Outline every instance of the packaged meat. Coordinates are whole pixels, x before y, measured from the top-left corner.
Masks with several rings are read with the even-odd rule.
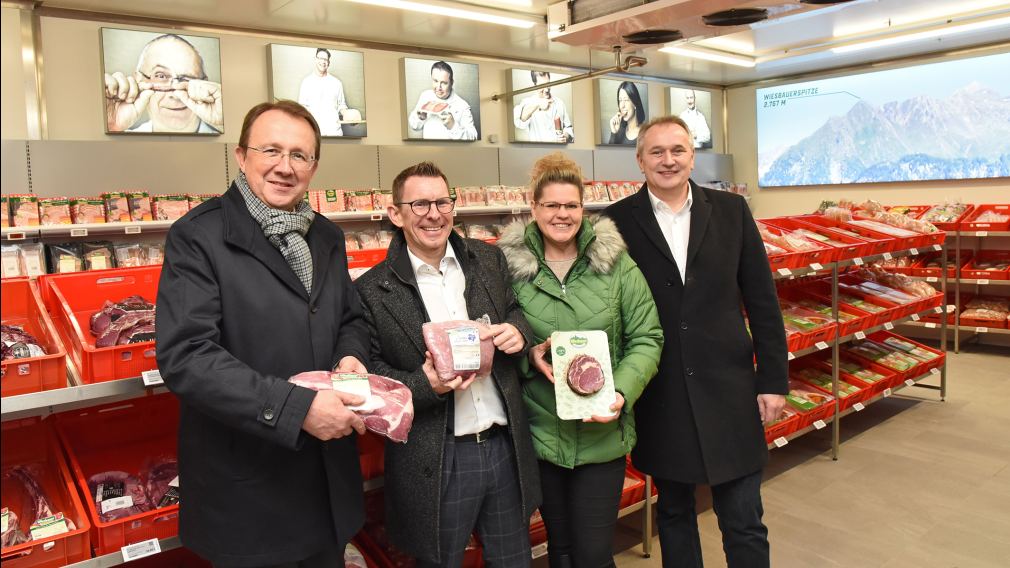
[[[392,205],[392,190],[372,189],[372,209],[376,211],[386,211],[388,206]]]
[[[164,244],[159,242],[153,243],[142,243],[142,247],[145,263],[145,265],[159,265],[163,264],[164,256]]]
[[[887,377],[868,368],[866,365],[850,359],[840,358],[839,363],[839,370],[865,382],[872,383],[876,383],[886,379]]]
[[[72,218],[70,208],[70,200],[66,197],[48,197],[39,199],[40,224],[44,226],[72,224]]]
[[[148,192],[144,191],[131,191],[126,194],[128,201],[130,214],[132,221],[152,221],[154,218],[151,200]]]
[[[93,475],[87,480],[90,493],[93,498],[100,521],[108,523],[117,519],[145,512],[152,509],[143,485],[137,477],[122,471],[109,471]]]
[[[814,385],[828,392],[832,392],[832,378],[830,373],[822,369],[814,367],[807,367],[791,373],[790,376]],[[839,397],[843,399],[853,395],[859,392],[860,388],[839,379]]]
[[[21,260],[20,249],[17,245],[0,245],[0,275],[4,278],[11,278],[23,276],[25,275]]]
[[[806,412],[833,401],[835,399],[830,394],[826,394],[819,390],[811,387],[806,383],[793,379],[789,379],[789,392],[786,396],[786,402],[796,410]]]
[[[486,204],[490,206],[508,206],[508,201],[505,188],[499,185],[493,185],[491,186],[485,186],[484,191],[486,198]]]
[[[468,376],[476,371],[478,378],[488,377],[491,373],[495,350],[494,344],[490,338],[484,340],[480,340],[480,331],[490,325],[489,317],[485,315],[476,321],[462,320],[454,320],[439,322],[427,322],[421,327],[426,347],[431,354],[436,373],[441,381],[450,382],[458,376]]]
[[[98,198],[81,197],[71,199],[71,216],[74,224],[83,224],[106,223],[106,217],[104,201]]]
[[[369,250],[382,248],[380,242],[378,231],[362,231],[356,234],[362,250]]]
[[[12,325],[2,324],[0,327],[0,352],[2,352],[2,360],[29,358],[43,356],[47,354],[45,348],[40,344],[39,340],[18,325]]]
[[[779,423],[784,421],[797,415],[797,411],[789,405],[785,405],[782,409],[777,417],[764,425],[766,429]]]
[[[345,232],[345,247],[346,251],[354,251],[361,250],[361,246],[356,233],[352,232]]]
[[[972,220],[973,222],[984,223],[1004,223],[1010,220],[1010,215],[1002,214],[992,210],[986,210]]]
[[[14,546],[27,541],[26,536],[20,529],[20,521],[18,516],[14,511],[10,511],[7,507],[3,507],[0,511],[0,518],[2,518],[2,536],[0,536],[0,545],[4,548]]]
[[[391,378],[373,374],[363,375],[332,373],[328,371],[314,371],[297,374],[289,379],[293,384],[314,390],[326,390],[333,389],[360,395],[361,393],[347,387],[348,381],[363,377],[367,378],[367,386],[370,396],[368,402],[360,407],[352,408],[362,419],[367,429],[396,442],[405,443],[412,425],[414,414],[411,391],[405,385]]]
[[[10,205],[8,197],[5,194],[0,197],[0,227],[7,228],[11,226],[10,211]]]
[[[468,224],[466,228],[467,237],[474,239],[482,240],[496,238],[498,233],[493,225],[473,224]]]
[[[345,548],[344,555],[344,564],[345,568],[369,568],[368,564],[367,564],[363,555],[354,544],[348,543]]]
[[[117,266],[123,268],[143,266],[147,264],[142,246],[138,243],[120,243],[115,245],[115,260]]]
[[[896,336],[889,336],[884,339],[884,344],[893,349],[899,350],[921,361],[930,362],[940,357],[940,355],[919,345]]]
[[[342,212],[347,209],[345,192],[343,190],[331,189],[320,191],[314,192],[316,200],[316,210],[321,213],[329,213]]]
[[[173,456],[161,456],[147,460],[142,475],[144,490],[147,497],[147,501],[154,508],[159,508],[179,503],[178,472],[178,466],[177,459]]]
[[[608,416],[613,414],[609,407],[615,402],[614,384],[607,333],[601,330],[584,331],[557,331],[552,333],[550,358],[555,379],[554,388],[558,417],[564,420],[579,420],[596,416]]]
[[[84,270],[83,250],[79,243],[66,243],[62,244],[48,245],[49,256],[49,272],[56,274],[75,272]]]
[[[384,249],[388,249],[394,236],[394,232],[387,230],[379,230],[378,233],[379,244],[379,248]]]
[[[71,531],[77,529],[72,520],[64,518],[63,513],[59,511],[54,511],[50,501],[37,480],[42,478],[41,465],[31,464],[27,465],[17,465],[4,470],[2,477],[3,481],[5,498],[15,498],[5,504],[3,511],[7,517],[3,530],[3,546],[6,547]]]
[[[33,194],[10,194],[8,198],[11,210],[11,225],[15,227],[31,227],[40,225],[40,220],[38,204],[38,198]]]
[[[34,278],[46,274],[46,269],[44,245],[41,243],[28,243],[20,245],[19,252],[23,269],[26,276]]]
[[[523,187],[510,186],[506,188],[506,204],[510,206],[517,206],[528,205],[524,198]]]
[[[366,273],[371,267],[357,267],[355,268],[349,268],[348,271],[350,277],[353,282],[358,278]]]
[[[952,201],[948,201],[943,204],[936,205],[924,213],[920,219],[932,223],[950,223],[958,220],[964,214],[969,206],[957,200]]]
[[[872,340],[852,341],[843,350],[846,355],[854,355],[874,362],[884,367],[901,372],[905,372],[919,365],[922,361],[891,347]]]
[[[220,196],[212,194],[188,194],[187,196],[189,208],[190,210],[196,207],[202,203],[209,200]]]
[[[357,190],[355,191],[345,191],[346,203],[346,211],[373,211],[372,190]]]
[[[462,222],[458,222],[453,225],[453,231],[462,238],[467,236],[466,230],[466,226]]]
[[[113,246],[111,242],[85,242],[82,246],[85,270],[101,270],[113,268],[117,266],[114,260]]]
[[[972,299],[965,306],[966,309],[977,310],[985,310],[1005,312],[1010,311],[1010,298],[992,297],[984,297],[980,296]]]
[[[169,195],[158,195],[151,197],[152,205],[152,211],[154,219],[162,221],[173,221],[179,219],[187,213],[190,207],[188,197],[184,194],[171,194]]]
[[[459,205],[466,206],[483,206],[487,205],[486,195],[483,188],[478,186],[468,186],[466,187],[457,188],[457,194],[459,197]]]
[[[134,295],[115,303],[106,301],[102,308],[90,317],[90,333],[97,338],[95,346],[99,348],[154,340],[155,306],[140,296]]]
[[[106,192],[101,195],[104,202],[107,222],[129,222],[132,220],[130,212],[129,200],[126,194],[122,192]]]

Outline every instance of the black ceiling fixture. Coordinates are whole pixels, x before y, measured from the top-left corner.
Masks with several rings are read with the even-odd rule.
[[[652,44],[667,43],[679,40],[683,38],[683,34],[678,30],[673,30],[659,29],[657,30],[645,30],[628,34],[623,36],[624,41],[633,44]]]
[[[742,8],[722,11],[702,16],[702,20],[706,25],[715,26],[733,26],[746,25],[762,21],[768,18],[768,10],[761,8]]]

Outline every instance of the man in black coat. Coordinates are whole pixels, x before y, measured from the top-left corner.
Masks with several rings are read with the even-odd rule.
[[[241,172],[224,196],[203,203],[174,224],[168,234],[157,303],[157,361],[166,385],[181,401],[178,449],[181,500],[180,533],[182,543],[218,566],[279,566],[290,567],[343,566],[343,548],[363,523],[363,491],[354,431],[364,433],[363,421],[343,405],[361,404],[361,398],[332,391],[317,392],[288,383],[289,376],[314,369],[364,372],[368,353],[367,331],[357,295],[349,279],[342,230],[310,209],[303,199],[319,159],[320,130],[309,112],[295,102],[283,101],[258,105],[246,115],[236,153]]]
[[[384,260],[357,280],[371,339],[371,371],[404,382],[412,391],[415,416],[406,444],[386,444],[384,483],[387,531],[394,546],[418,558],[422,566],[459,567],[470,534],[476,529],[482,541],[484,558],[490,566],[526,567],[531,562],[528,526],[531,514],[541,501],[538,469],[515,363],[527,353],[532,333],[512,290],[506,259],[498,248],[478,240],[460,238],[452,229],[454,204],[443,173],[434,164],[425,162],[406,169],[393,181],[393,203],[388,209],[390,220],[398,227]],[[477,328],[482,338],[492,337],[495,347],[491,376],[478,377],[470,370],[439,380],[423,338],[422,327],[425,322],[478,319],[487,314],[491,325]]]
[[[694,165],[694,143],[687,125],[677,117],[662,117],[643,125],[637,141],[637,159],[647,181],[638,193],[610,206],[605,212],[616,222],[627,244],[628,251],[643,272],[653,292],[666,336],[658,372],[635,406],[639,439],[632,455],[635,466],[654,477],[659,493],[657,516],[664,568],[703,566],[694,499],[695,484],[711,484],[714,507],[723,536],[724,549],[730,568],[769,566],[769,549],[760,496],[761,473],[768,458],[762,423],[775,419],[783,408],[788,390],[786,341],[776,291],[762,241],[745,200],[738,195],[701,188],[688,179]],[[743,313],[749,318],[749,336]]]

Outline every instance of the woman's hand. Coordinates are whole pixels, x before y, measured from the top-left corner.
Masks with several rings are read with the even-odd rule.
[[[551,340],[548,336],[546,341],[531,348],[528,353],[529,360],[532,366],[538,371],[545,375],[548,380],[553,383],[555,379],[554,380],[552,365],[547,359],[547,354],[550,352]]]

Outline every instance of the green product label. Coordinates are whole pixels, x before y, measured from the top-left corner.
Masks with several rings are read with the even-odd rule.
[[[561,346],[557,346],[555,350],[556,355],[560,356],[564,356],[566,353],[565,347]]]
[[[577,335],[573,335],[570,339],[570,343],[573,347],[580,348],[584,347],[588,344],[588,340],[585,336]]]

